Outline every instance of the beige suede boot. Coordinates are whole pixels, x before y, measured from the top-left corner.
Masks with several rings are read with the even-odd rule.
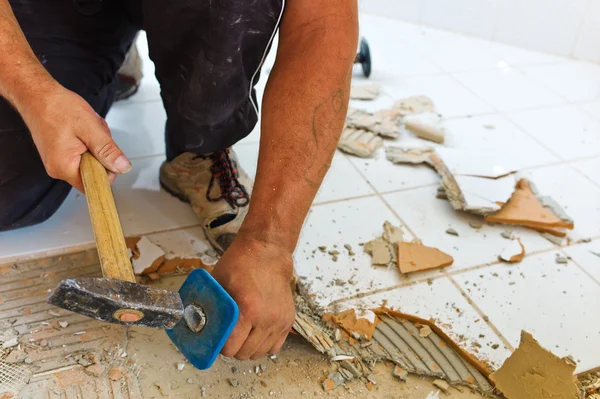
[[[253,183],[249,176],[240,168],[237,158],[232,149],[227,149],[207,155],[198,155],[191,153],[183,153],[170,162],[164,162],[160,169],[160,183],[165,190],[183,201],[190,203],[194,212],[200,217],[204,231],[208,239],[217,251],[222,254],[234,240],[247,212]]]

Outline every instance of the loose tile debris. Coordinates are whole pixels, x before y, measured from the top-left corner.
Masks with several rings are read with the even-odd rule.
[[[377,266],[385,266],[396,262],[397,250],[397,246],[403,239],[403,232],[401,228],[392,224],[391,222],[385,221],[383,225],[383,232],[382,236],[368,242],[364,244],[363,248],[366,253],[372,256],[372,265]]]
[[[509,399],[555,398],[566,399],[580,399],[581,395],[576,382],[576,378],[573,374],[577,366],[567,357],[560,358],[543,348],[533,337],[530,333],[522,330],[520,345],[504,363],[502,367],[490,375],[490,379],[496,384],[496,388],[500,391]]]
[[[489,395],[493,392],[493,385],[486,379],[490,372],[486,366],[467,353],[448,337],[432,322],[384,308],[370,310],[377,316],[374,320],[363,318],[368,327],[362,324],[359,331],[352,331],[352,322],[358,322],[355,309],[344,312],[340,320],[344,323],[342,339],[334,343],[334,332],[340,325],[335,323],[333,313],[322,318],[306,302],[302,295],[297,295],[296,300],[297,314],[294,329],[305,338],[320,352],[332,357],[342,354],[355,357],[353,362],[345,361],[337,362],[338,370],[328,375],[323,384],[323,390],[331,390],[343,384],[346,379],[365,378],[369,384],[368,376],[372,373],[369,365],[379,361],[388,361],[394,363],[393,375],[400,379],[405,379],[408,373],[432,377],[443,380],[453,385],[462,385],[475,389],[484,394]],[[365,330],[372,332],[371,345],[366,346],[359,343],[352,335],[366,339]],[[419,327],[427,326],[433,331],[425,337],[421,337]]]
[[[179,233],[180,237],[174,237],[167,243],[162,246],[145,236],[141,237],[130,237],[126,238],[126,243],[130,253],[133,268],[136,275],[145,276],[153,280],[157,280],[163,275],[178,275],[186,273],[198,268],[202,268],[212,272],[213,265],[206,264],[203,260],[193,248],[194,243],[190,243],[185,233]],[[205,253],[207,257],[212,258],[211,254]]]
[[[398,266],[401,273],[405,274],[414,272],[441,268],[452,265],[454,259],[449,255],[436,248],[428,247],[418,243],[412,242],[402,242],[398,244]]]
[[[437,114],[432,112],[428,112],[424,113],[406,116],[403,121],[405,128],[419,138],[441,144],[444,143],[445,135],[445,131],[443,126],[441,117]]]
[[[517,263],[522,261],[526,254],[525,249],[520,239],[516,238],[509,241],[507,245],[501,252],[499,256],[500,260],[510,263]]]
[[[566,236],[565,229],[573,229],[574,225],[573,220],[563,211],[561,207],[548,197],[543,197],[538,195],[536,190],[532,183],[525,179],[522,179],[518,181],[515,191],[508,202],[502,206],[501,210],[493,214],[486,216],[485,220],[489,222],[504,224],[520,225],[561,237]]]
[[[351,87],[350,96],[351,99],[360,100],[373,100],[379,96],[381,91],[381,86],[376,84],[365,84],[363,85],[354,85]]]
[[[343,132],[337,148],[346,153],[354,155],[363,158],[370,158],[374,156],[376,150],[383,145],[383,139],[370,131],[348,127],[346,127]]]
[[[445,197],[456,210],[462,210],[479,215],[486,215],[498,211],[501,207],[500,203],[504,203],[508,201],[515,190],[516,181],[513,174],[517,170],[511,167],[508,162],[504,161],[493,154],[472,154],[465,151],[451,148],[420,146],[410,146],[392,146],[386,147],[386,156],[392,163],[407,164],[427,164],[433,167],[440,176],[445,193]]]

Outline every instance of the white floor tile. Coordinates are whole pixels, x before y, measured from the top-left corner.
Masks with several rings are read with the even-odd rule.
[[[500,339],[462,295],[447,277],[442,277],[429,283],[425,282],[375,294],[362,298],[341,303],[337,305],[342,310],[349,308],[366,308],[370,309],[380,307],[385,300],[387,306],[404,313],[413,315],[425,319],[433,319],[436,324],[462,347],[482,360],[488,360],[496,367],[500,366],[510,354],[509,350],[505,348]],[[498,349],[493,349],[492,345],[499,345]]]
[[[440,275],[437,271],[402,279],[397,268],[372,267],[370,257],[359,244],[372,240],[383,233],[383,223],[388,220],[395,225],[401,224],[378,197],[367,197],[313,207],[305,223],[294,257],[297,274],[310,286],[309,291],[317,305],[325,307],[333,301],[377,289],[395,286],[420,278],[424,279],[434,275]],[[334,262],[329,254],[319,251],[318,246],[326,246],[328,251],[336,250],[340,252],[338,260]],[[350,256],[344,244],[350,244],[356,255]],[[405,229],[405,237],[408,241],[413,238]]]
[[[468,37],[443,31],[431,31],[420,40],[411,43],[416,49],[446,72],[461,72],[488,69],[494,69],[501,66],[499,58],[496,54],[491,51],[487,41],[481,40],[474,40]]]
[[[600,65],[583,62],[570,62],[553,65],[533,66],[524,67],[520,68],[527,76],[549,88],[563,96],[566,100],[572,102],[587,101],[591,101],[600,99]]]
[[[129,102],[125,103],[119,102],[114,105],[109,112],[106,119],[112,133],[114,139],[126,155],[131,159],[148,156],[161,155],[165,153],[165,130],[166,116],[164,108],[161,101],[151,101],[147,102]]]
[[[560,265],[555,262],[556,253],[554,251],[527,258],[517,265],[508,266],[503,264],[492,266],[482,270],[475,270],[454,277],[475,303],[514,347],[518,346],[520,331],[525,330],[533,334],[540,344],[559,356],[572,355],[578,364],[577,372],[600,366],[600,360],[597,355],[600,351],[600,320],[597,316],[596,308],[600,298],[600,286],[583,273],[574,263]]]
[[[600,157],[595,158],[574,162],[570,164],[573,166],[593,181],[600,187]]]
[[[564,252],[571,257],[574,261],[591,275],[600,283],[600,241],[598,239],[588,243],[584,243],[564,248]]]
[[[526,77],[519,70],[508,68],[485,71],[477,71],[454,74],[454,77],[474,93],[500,111],[505,111],[559,104],[564,102],[561,96],[555,93],[543,86]]]
[[[499,255],[509,242],[500,235],[505,230],[512,231],[514,236],[520,238],[527,252],[532,252],[552,248],[553,244],[542,237],[537,232],[524,228],[518,228],[510,226],[490,226],[485,224],[479,231],[469,226],[469,221],[482,221],[482,218],[462,212],[455,211],[447,200],[436,199],[436,187],[427,187],[384,195],[384,198],[397,213],[407,226],[422,240],[424,245],[437,248],[451,255],[454,259],[454,264],[444,269],[449,272],[497,261]],[[450,235],[445,232],[448,228],[452,228],[458,232],[459,236]]]
[[[164,157],[152,157],[132,161],[133,168],[128,174],[118,177],[113,186],[113,192],[125,235],[139,235],[183,227],[198,225],[199,221],[189,206],[160,189],[158,181],[158,169]],[[0,233],[0,260],[15,256],[38,253],[42,254],[52,251],[82,246],[94,242],[85,197],[73,189],[64,204],[48,221],[36,226]]]
[[[559,204],[574,221],[575,229],[568,235],[576,239],[600,236],[600,226],[598,222],[600,218],[600,188],[587,179],[568,165],[551,166],[532,170],[522,173],[534,183],[541,195],[549,196]]]
[[[386,158],[384,150],[377,151],[376,158],[360,158],[349,155],[348,158],[359,170],[378,192],[385,192],[427,185],[432,185],[439,182],[439,178],[432,168],[425,165],[398,165],[391,162]]]
[[[465,116],[491,112],[494,109],[484,102],[452,78],[447,76],[429,76],[427,77],[414,77],[395,81],[386,86],[384,91],[392,96],[396,100],[410,96],[417,95],[425,95],[431,98],[436,106],[436,110],[445,117]]]
[[[446,133],[444,144],[449,147],[461,149],[474,152],[494,152],[510,160],[511,164],[520,169],[534,166],[547,164],[560,161],[557,157],[534,140],[501,115],[486,115],[469,118],[450,119],[444,122]]]
[[[586,112],[595,119],[600,120],[600,102],[594,102],[590,103],[586,103],[577,105],[578,108]]]
[[[488,46],[491,51],[499,56],[499,61],[511,66],[531,65],[540,64],[551,64],[570,61],[569,58],[554,55],[530,50],[495,42],[488,42]]]
[[[575,106],[565,106],[509,113],[507,116],[527,133],[536,138],[564,160],[570,160],[597,155],[600,155],[600,122]]]
[[[374,194],[374,192],[361,175],[355,169],[345,155],[338,151],[334,156],[331,167],[323,181],[322,185],[315,198],[314,203],[318,203],[355,197],[365,195]]]

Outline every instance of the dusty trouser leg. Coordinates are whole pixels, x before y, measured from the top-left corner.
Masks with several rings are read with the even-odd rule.
[[[138,49],[136,44],[139,33],[134,39],[126,55],[125,59],[118,72],[118,78],[116,92],[116,100],[119,101],[130,97],[136,93],[143,77],[142,66],[142,60],[139,54]]]
[[[261,67],[283,12],[284,0],[241,1],[237,0],[207,1],[185,1],[170,3],[168,8],[158,0],[144,1],[144,26],[148,39],[150,57],[155,63],[156,75],[161,87],[161,94],[167,115],[166,132],[167,161],[161,169],[161,183],[169,192],[190,203],[202,222],[206,235],[217,251],[222,252],[231,244],[247,212],[252,182],[239,166],[234,152],[227,149],[251,132],[256,124],[258,108],[254,86],[258,80]]]
[[[80,4],[76,1],[22,0],[11,0],[11,5],[19,23],[34,51],[48,71],[59,83],[83,97],[99,115],[105,116],[114,100],[116,73],[137,30],[129,15],[117,0],[89,1]],[[71,186],[63,181],[56,180],[48,176],[28,130],[18,113],[5,100],[0,97],[0,231],[8,230],[40,223],[54,214],[69,193]]]

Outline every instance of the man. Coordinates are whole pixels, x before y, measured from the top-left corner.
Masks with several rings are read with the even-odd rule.
[[[0,95],[7,101],[0,102],[0,231],[41,223],[55,212],[73,186],[82,191],[79,169],[80,155],[89,150],[107,169],[110,181],[131,169],[131,164],[112,139],[104,118],[114,100],[117,71],[138,30],[145,29],[167,117],[165,137],[167,158],[160,171],[160,182],[167,191],[190,203],[201,220],[210,242],[223,254],[213,275],[240,305],[240,319],[221,353],[241,359],[253,359],[279,351],[294,320],[294,307],[289,285],[293,270],[292,256],[305,216],[329,166],[342,129],[347,108],[352,67],[357,41],[357,0],[304,1],[300,0],[174,0],[0,0]],[[254,186],[239,168],[230,146],[251,132],[258,118],[254,89],[262,63],[278,27],[280,34],[277,58],[264,94],[258,169]]]

